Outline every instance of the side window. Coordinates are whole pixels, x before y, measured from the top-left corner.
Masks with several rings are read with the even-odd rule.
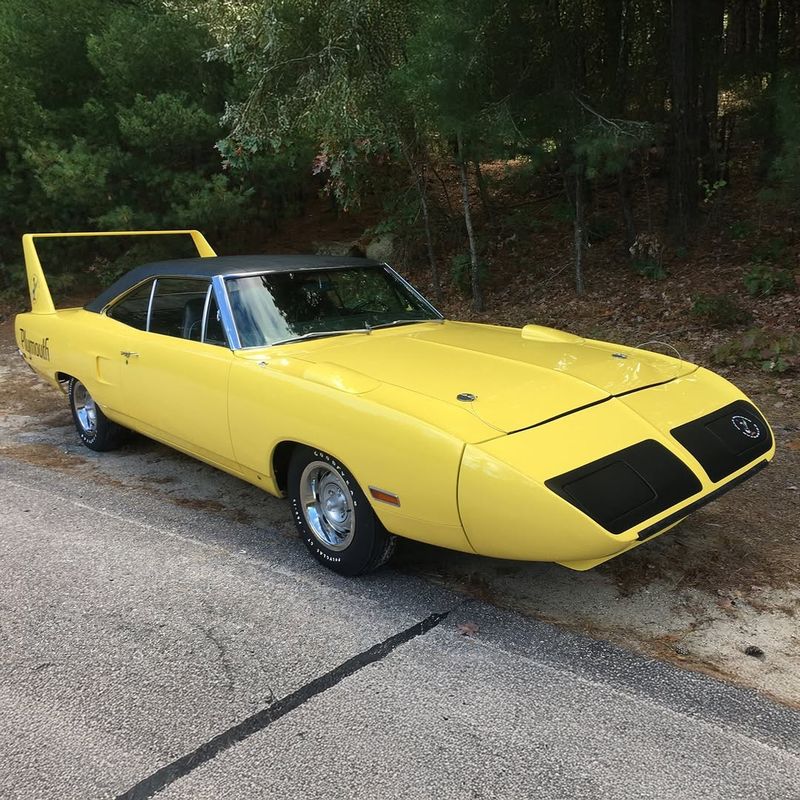
[[[131,292],[107,310],[107,316],[132,327],[146,331],[148,307],[153,283],[152,279]]]
[[[150,316],[149,330],[154,333],[199,341],[201,340],[203,311],[210,282],[198,279],[174,278],[157,278]]]
[[[205,342],[216,345],[227,346],[227,343],[221,319],[221,315],[213,291],[209,300],[208,314],[204,339]]]

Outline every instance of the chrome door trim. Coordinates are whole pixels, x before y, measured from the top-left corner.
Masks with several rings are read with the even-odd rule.
[[[229,346],[233,350],[243,349],[241,343],[233,315],[232,309],[225,284],[224,276],[218,275],[212,277],[211,282],[220,312],[222,322]]]
[[[213,290],[213,285],[209,281],[209,284],[204,303],[203,312],[201,322],[201,343],[205,343],[206,328],[211,294]]]

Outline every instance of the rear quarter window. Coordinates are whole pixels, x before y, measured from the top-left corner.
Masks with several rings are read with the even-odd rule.
[[[151,279],[126,295],[107,310],[107,316],[139,330],[146,330],[148,308],[153,283]]]

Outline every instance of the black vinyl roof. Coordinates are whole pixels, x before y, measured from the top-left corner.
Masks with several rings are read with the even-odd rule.
[[[100,312],[107,304],[120,295],[151,277],[172,276],[205,278],[247,272],[291,272],[305,270],[316,270],[328,268],[378,266],[379,262],[364,258],[323,255],[249,255],[178,259],[154,262],[138,266],[121,277],[85,306],[86,310]]]

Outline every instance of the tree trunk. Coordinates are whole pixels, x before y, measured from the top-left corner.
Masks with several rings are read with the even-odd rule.
[[[626,117],[627,91],[627,77],[629,73],[629,54],[630,0],[609,0],[605,5],[606,19],[606,46],[607,50],[605,68],[607,85],[613,88],[610,93],[609,104],[612,115],[622,118]],[[617,175],[617,187],[620,198],[625,234],[624,241],[627,256],[631,257],[630,249],[636,238],[629,165],[625,163]]]
[[[721,172],[719,157],[720,144],[717,127],[718,119],[719,77],[721,61],[725,0],[704,0],[698,13],[700,17],[697,33],[697,54],[699,75],[702,83],[702,91],[699,97],[700,104],[699,135],[698,143],[702,169],[702,177],[712,185],[719,179]]]
[[[624,116],[628,85],[630,41],[629,31],[630,25],[630,0],[607,0],[600,6],[604,9],[605,43],[604,41],[603,80],[609,91],[608,106],[614,116]]]
[[[629,173],[626,165],[618,174],[618,190],[620,198],[625,231],[624,238],[625,249],[629,256],[631,256],[630,249],[633,245],[637,236],[632,203],[632,193]]]
[[[797,7],[796,0],[780,0],[779,19],[779,49],[785,53],[787,61],[797,63],[800,59],[800,11]]]
[[[462,188],[463,213],[469,242],[471,271],[472,303],[474,311],[484,311],[484,302],[480,283],[479,266],[470,207],[468,178],[466,160],[464,152],[463,137],[460,131],[457,136],[458,159]]]
[[[491,206],[488,197],[485,180],[481,168],[479,159],[475,159],[474,164],[474,168],[482,210],[486,219],[491,222],[492,216]]]
[[[780,34],[779,26],[780,22],[778,0],[764,0],[762,8],[762,18],[760,50],[762,70],[767,73],[769,82],[769,101],[762,113],[764,118],[764,136],[758,171],[763,178],[767,176],[781,149],[781,142],[777,127],[777,115],[775,86],[780,64],[779,38]]]
[[[671,69],[672,121],[668,193],[668,218],[674,234],[681,243],[686,241],[697,211],[699,193],[698,180],[698,163],[699,151],[697,131],[697,62],[695,50],[696,34],[696,8],[693,0],[671,0],[670,39]]]
[[[584,292],[583,257],[585,237],[585,168],[583,162],[579,160],[575,165],[575,210],[574,233],[575,265],[575,277],[576,293],[581,296]]]
[[[418,176],[418,189],[423,216],[426,237],[426,241],[428,256],[434,288],[435,297],[437,302],[442,300],[442,291],[433,245],[427,200],[426,181],[424,176]]]
[[[435,296],[438,302],[442,299],[442,293],[440,280],[434,252],[430,222],[427,199],[427,180],[424,174],[424,161],[422,174],[411,157],[408,148],[403,140],[399,138],[400,146],[404,157],[413,176],[421,207],[425,231],[428,256],[434,288]]]

